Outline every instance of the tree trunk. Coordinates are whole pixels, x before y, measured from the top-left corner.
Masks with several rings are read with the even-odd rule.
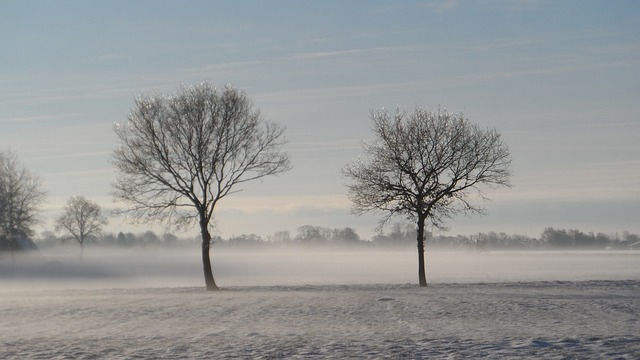
[[[211,236],[208,230],[208,225],[201,222],[202,248],[202,256],[204,275],[207,292],[208,291],[220,290],[219,289],[215,282],[212,271],[210,256],[210,250]]]
[[[83,259],[84,253],[84,241],[85,239],[82,233],[81,233],[79,237],[80,238],[76,237],[76,239],[80,246],[80,250],[79,259],[82,263]]]
[[[425,267],[424,244],[424,229],[426,217],[419,214],[417,224],[417,236],[418,258],[418,265],[419,287],[427,287],[426,272]]]
[[[11,264],[14,265],[15,265],[15,238],[14,240],[13,238],[9,240],[11,257]]]

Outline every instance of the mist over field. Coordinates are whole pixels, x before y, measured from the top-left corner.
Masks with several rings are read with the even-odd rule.
[[[634,359],[640,357],[640,251],[500,251],[479,253],[467,251],[427,251],[427,275],[431,286],[421,289],[417,284],[415,249],[411,247],[376,249],[300,248],[213,248],[214,274],[223,291],[204,291],[199,251],[190,249],[111,249],[91,247],[81,261],[75,248],[52,248],[30,259],[16,258],[13,266],[6,255],[0,261],[0,357],[4,359],[45,358],[199,358],[436,358],[601,358]]]
[[[352,284],[414,284],[417,280],[417,256],[412,246],[377,248],[304,247],[297,246],[260,248],[252,247],[218,247],[211,249],[214,276],[221,287],[254,286],[284,286]],[[89,247],[81,260],[77,247],[57,247],[44,249],[38,254],[20,255],[11,263],[7,253],[0,261],[0,280],[5,290],[13,287],[48,288],[62,287],[73,288],[188,287],[197,287],[203,285],[200,248],[194,247],[158,248],[113,248]],[[515,251],[427,250],[426,255],[427,278],[431,284],[448,283],[553,281],[611,280],[640,279],[640,251],[629,250]]]

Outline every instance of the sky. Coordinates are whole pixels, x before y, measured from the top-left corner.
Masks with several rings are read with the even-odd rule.
[[[293,160],[291,172],[244,185],[243,190],[221,201],[215,213],[216,232],[223,237],[254,233],[265,237],[283,229],[295,235],[298,226],[354,227],[363,239],[373,236],[380,214],[353,216],[340,168],[362,153],[362,142],[372,139],[369,114],[373,108],[422,107],[460,112],[482,126],[499,130],[513,157],[513,188],[488,189],[487,215],[452,218],[447,235],[493,231],[538,236],[547,227],[609,233],[628,231],[640,234],[640,2],[595,0],[364,1],[256,1],[122,1],[58,1],[0,0],[0,149],[12,148],[26,166],[42,177],[48,195],[37,232],[54,229],[52,223],[69,197],[82,194],[108,210],[118,206],[109,195],[116,172],[109,161],[116,144],[113,124],[125,121],[136,95],[152,91],[171,94],[181,85],[206,81],[221,86],[232,84],[245,91],[266,119],[286,125],[287,148]],[[162,226],[147,224],[134,225],[112,217],[105,231],[163,231]]]

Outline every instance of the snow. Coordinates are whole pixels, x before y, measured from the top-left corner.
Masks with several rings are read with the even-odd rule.
[[[197,252],[131,252],[116,254],[88,253],[83,261],[61,254],[48,254],[47,259],[59,262],[47,267],[0,268],[0,359],[46,358],[61,359],[102,358],[184,358],[201,359],[224,358],[419,358],[440,359],[463,358],[589,358],[640,359],[640,252],[553,252],[469,254],[427,252],[428,289],[416,287],[415,249],[389,250],[238,251],[213,249],[214,273],[224,291],[204,292]]]

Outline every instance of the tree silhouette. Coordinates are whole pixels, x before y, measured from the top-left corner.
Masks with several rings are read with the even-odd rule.
[[[483,129],[472,123],[461,114],[453,114],[441,109],[435,112],[422,108],[417,108],[412,113],[399,108],[394,115],[382,108],[371,111],[372,129],[376,139],[363,145],[366,159],[356,159],[343,168],[343,175],[352,181],[347,186],[349,197],[353,204],[353,213],[360,214],[371,211],[380,211],[386,213],[380,224],[380,228],[393,216],[400,215],[417,222],[418,272],[420,286],[427,286],[424,259],[425,224],[428,219],[435,228],[444,228],[444,221],[453,215],[461,213],[482,213],[484,209],[472,203],[470,197],[475,195],[482,199],[487,199],[479,185],[500,186],[509,186],[511,158],[509,150],[495,129]]]
[[[63,213],[56,219],[55,226],[56,231],[62,231],[68,233],[77,241],[81,249],[81,257],[83,257],[85,240],[91,236],[96,236],[100,234],[103,225],[107,224],[107,217],[102,211],[100,206],[96,203],[82,196],[72,196],[65,204]]]
[[[46,193],[42,188],[40,177],[32,172],[20,162],[17,155],[13,150],[0,150],[0,239],[8,243],[12,254],[18,237],[25,237],[32,234],[32,226],[39,222],[39,207],[44,200]]]
[[[123,211],[135,221],[160,221],[179,228],[195,223],[199,226],[202,239],[202,257],[206,289],[212,290],[218,289],[213,277],[209,252],[211,241],[210,227],[215,207],[221,199],[237,191],[237,187],[246,182],[281,173],[290,169],[289,156],[281,150],[285,142],[283,127],[263,119],[245,93],[229,85],[220,90],[205,82],[195,86],[181,87],[175,95],[167,96],[156,94],[143,95],[137,98],[126,123],[116,124],[115,130],[119,143],[113,154],[113,161],[118,173],[113,189],[113,196],[131,206]]]

